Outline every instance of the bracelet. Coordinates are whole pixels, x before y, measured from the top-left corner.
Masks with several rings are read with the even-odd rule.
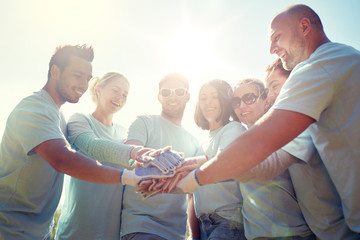
[[[202,183],[201,185],[196,175],[196,173],[197,173],[199,169],[196,169],[194,173],[194,177],[196,181],[199,186],[202,186]]]
[[[121,172],[120,179],[120,184],[122,184],[122,177],[124,172],[124,168]]]

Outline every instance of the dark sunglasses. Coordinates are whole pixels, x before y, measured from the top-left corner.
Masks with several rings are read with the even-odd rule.
[[[164,88],[159,90],[159,94],[163,97],[169,97],[173,94],[174,94],[179,97],[183,97],[187,92],[187,89],[185,88],[180,88],[172,89]]]
[[[261,94],[258,96],[257,96],[253,93],[247,93],[243,95],[242,98],[238,97],[234,97],[232,100],[232,108],[235,109],[241,106],[241,101],[242,101],[247,105],[251,105],[255,103],[260,97],[263,94]]]

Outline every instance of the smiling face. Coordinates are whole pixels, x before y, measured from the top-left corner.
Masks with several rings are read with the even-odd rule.
[[[266,100],[265,100],[260,97],[253,104],[249,105],[246,105],[242,100],[240,106],[236,107],[234,110],[237,116],[241,122],[249,127],[250,127],[266,112],[267,106]],[[259,95],[263,93],[260,93],[258,87],[254,84],[242,84],[237,86],[234,92],[234,97],[238,97],[243,98],[244,95],[247,94],[251,93],[257,96],[261,96]]]
[[[162,106],[162,111],[161,116],[162,116],[168,120],[177,124],[181,122],[186,105],[186,104],[189,100],[190,96],[187,90],[186,90],[183,96],[179,96],[175,93],[179,91],[171,91],[170,95],[165,97],[161,95],[159,90],[158,99]],[[172,89],[172,90],[181,88],[182,90],[183,88],[187,89],[187,86],[181,81],[173,81],[169,79],[163,82],[162,81],[161,89]]]
[[[92,76],[92,67],[91,63],[84,59],[76,56],[71,56],[67,65],[62,72],[56,65],[53,65],[51,71],[52,77],[55,81],[55,90],[56,96],[52,96],[57,105],[59,106],[66,102],[75,103],[79,101],[80,97],[84,94],[88,87],[88,83]]]
[[[281,89],[288,77],[283,74],[280,69],[274,69],[266,78],[265,85],[266,83],[266,88],[269,90],[267,98],[271,105],[271,107],[274,103],[279,94]]]
[[[97,107],[102,109],[102,112],[106,113],[113,114],[120,110],[126,103],[129,90],[129,85],[127,81],[123,78],[119,77],[114,77],[106,81],[107,82],[102,86],[98,86],[96,90],[97,98],[97,102],[98,106]]]
[[[205,119],[209,122],[209,126],[210,130],[213,130],[218,128],[223,125],[222,124],[221,118],[219,117],[221,113],[221,107],[219,99],[219,95],[217,89],[214,87],[208,84],[201,88],[199,95],[199,104],[200,110],[202,113]]]
[[[277,54],[283,63],[283,67],[287,70],[291,70],[299,63],[303,61],[307,58],[306,55],[305,39],[303,37],[300,33],[301,31],[298,20],[294,17],[289,16],[285,13],[283,13],[274,18],[270,26],[269,34],[270,42],[271,42],[270,51],[271,54]]]

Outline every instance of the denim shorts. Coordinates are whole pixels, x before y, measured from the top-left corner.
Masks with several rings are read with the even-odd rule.
[[[244,232],[243,224],[226,219],[222,217],[215,213],[203,215],[199,218],[201,235],[201,240],[228,240],[246,240]]]

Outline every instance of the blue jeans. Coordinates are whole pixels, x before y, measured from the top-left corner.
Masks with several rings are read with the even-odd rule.
[[[137,232],[135,233],[131,233],[126,235],[121,238],[121,240],[166,240],[166,239],[154,234],[149,233]]]
[[[200,222],[201,240],[236,240],[234,239],[242,240],[246,240],[244,232],[243,224],[236,222],[231,221],[222,217],[215,213],[211,214],[203,215],[199,218]]]

